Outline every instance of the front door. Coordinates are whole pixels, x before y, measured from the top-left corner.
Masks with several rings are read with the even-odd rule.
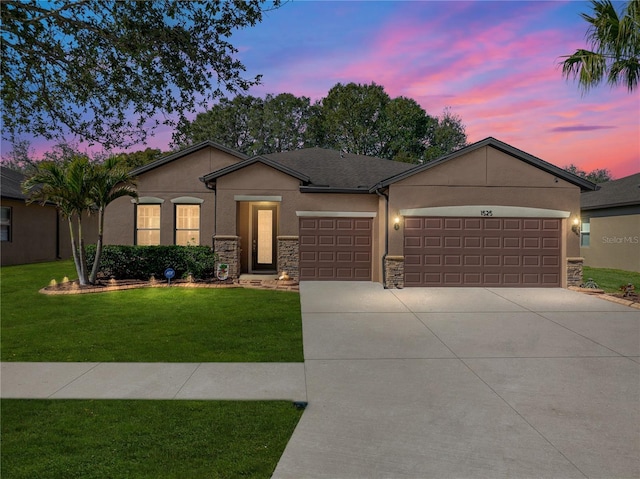
[[[277,264],[276,251],[277,223],[277,205],[253,205],[252,210],[252,217],[251,270],[254,272],[265,272],[269,271],[276,272]]]

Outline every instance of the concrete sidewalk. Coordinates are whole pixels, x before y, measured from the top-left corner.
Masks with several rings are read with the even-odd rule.
[[[303,363],[57,363],[2,362],[0,373],[0,396],[4,398],[76,399],[174,399],[223,400],[283,400],[306,401],[305,369]]]
[[[339,478],[343,479],[408,478],[635,478],[640,477],[640,311],[576,292],[559,289],[413,288],[386,291],[377,283],[301,283],[301,289],[306,376],[309,404],[278,464],[273,478]]]

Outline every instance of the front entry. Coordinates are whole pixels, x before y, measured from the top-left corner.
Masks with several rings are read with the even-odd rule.
[[[276,272],[277,268],[277,255],[276,251],[277,227],[278,223],[277,218],[277,205],[252,205],[251,216],[252,220],[251,247],[251,272]]]

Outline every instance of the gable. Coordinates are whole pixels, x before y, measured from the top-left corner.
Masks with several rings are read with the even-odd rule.
[[[167,162],[162,163],[153,168],[138,174],[138,190],[162,192],[163,191],[206,191],[206,186],[198,179],[211,171],[220,169],[239,162],[241,159],[236,156],[212,146],[206,146]]]
[[[448,186],[523,187],[564,188],[575,186],[551,173],[524,162],[508,154],[489,146],[485,146],[468,152],[450,161],[440,163],[428,169],[423,170],[396,182],[397,185],[416,186]]]
[[[255,194],[277,194],[281,191],[286,190],[298,190],[300,184],[300,180],[289,175],[288,174],[261,162],[256,162],[243,168],[231,172],[221,177],[216,180],[216,190],[230,190],[260,192]]]
[[[567,185],[557,185],[562,181],[586,191],[595,189],[597,185],[565,170],[493,138],[489,137],[445,156],[416,167],[383,181],[379,186],[385,187],[405,180],[428,171],[435,177],[428,180],[415,180],[404,184],[420,184],[486,186],[494,186],[509,185],[513,187],[522,186],[535,186],[541,182],[546,186],[550,177],[559,188]],[[440,168],[446,164],[448,168]]]

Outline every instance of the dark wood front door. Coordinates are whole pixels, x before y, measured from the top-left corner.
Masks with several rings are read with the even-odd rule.
[[[277,206],[273,205],[253,205],[252,212],[251,270],[255,272],[259,272],[276,271],[277,265],[276,240],[277,236]]]

